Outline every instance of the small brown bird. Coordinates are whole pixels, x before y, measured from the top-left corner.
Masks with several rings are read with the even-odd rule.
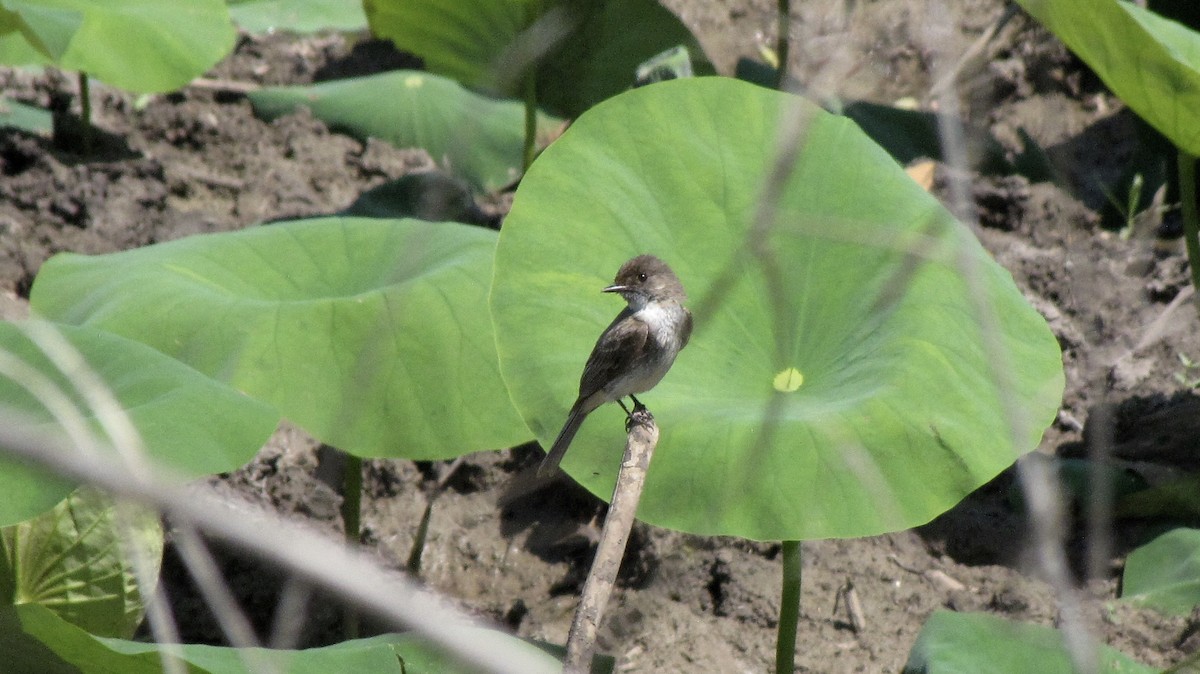
[[[692,329],[692,314],[684,306],[686,294],[678,278],[664,261],[650,255],[639,255],[622,265],[612,284],[601,291],[619,293],[628,304],[600,336],[585,366],[580,382],[579,394],[563,427],[538,470],[538,475],[546,475],[558,465],[586,416],[605,403],[615,401],[630,415],[622,399],[630,396],[637,410],[644,407],[633,394],[645,392],[657,385],[671,367],[678,353],[688,342]]]

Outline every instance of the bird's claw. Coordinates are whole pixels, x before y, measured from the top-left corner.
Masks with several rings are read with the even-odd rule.
[[[633,412],[627,416],[625,427],[626,433],[630,432],[635,425],[648,425],[653,422],[654,418],[651,412],[643,405],[636,403]]]

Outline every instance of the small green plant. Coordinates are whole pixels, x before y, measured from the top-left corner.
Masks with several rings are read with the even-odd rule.
[[[1120,238],[1129,239],[1134,233],[1137,215],[1141,209],[1141,195],[1144,184],[1143,174],[1137,172],[1130,181],[1128,188],[1128,193],[1124,202],[1105,187],[1104,192],[1105,197],[1122,218],[1123,224],[1120,230]]]
[[[1182,385],[1188,388],[1195,388],[1200,387],[1200,372],[1195,371],[1200,368],[1200,364],[1192,360],[1183,352],[1176,354],[1180,362],[1182,369],[1173,374],[1173,378]]]

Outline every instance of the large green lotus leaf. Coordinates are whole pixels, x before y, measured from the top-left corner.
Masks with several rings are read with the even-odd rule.
[[[470,86],[484,86],[495,76],[489,71],[497,58],[537,16],[537,10],[543,0],[485,0],[480,2],[464,3],[453,0],[419,0],[413,3],[394,0],[364,0],[363,5],[373,35],[393,41],[399,49],[421,57],[429,71],[452,78]]]
[[[0,97],[0,127],[9,127],[47,136],[52,132],[53,126],[51,113],[47,110]]]
[[[639,253],[656,253],[674,267],[692,298],[696,331],[663,383],[641,397],[663,429],[638,514],[651,523],[697,533],[777,540],[861,536],[915,526],[945,511],[1035,446],[1056,412],[1063,386],[1060,349],[1043,319],[1026,303],[1007,272],[990,259],[975,238],[848,119],[823,112],[803,99],[723,78],[695,78],[652,85],[620,95],[585,114],[536,161],[520,187],[498,243],[491,306],[504,378],[518,408],[544,447],[554,439],[577,392],[578,377],[595,339],[624,303],[600,292],[623,261]],[[609,497],[624,447],[623,413],[609,404],[588,418],[562,465],[597,496]],[[782,188],[773,228],[755,228],[755,218],[785,109],[800,110],[808,121],[804,144]],[[997,333],[982,334],[976,303],[995,312]],[[1024,423],[1015,440],[1006,411]],[[969,263],[972,283],[960,275],[957,260]],[[753,238],[762,256],[746,252]]]
[[[21,18],[17,14],[6,11],[0,4],[0,64],[21,65],[29,66],[36,65],[47,65],[52,63],[51,59],[32,45],[26,37],[21,32],[22,25]]]
[[[567,0],[484,0],[468,3],[451,0],[363,0],[369,24],[374,35],[392,40],[399,48],[421,57],[430,71],[451,77],[469,86],[495,91],[507,96],[520,96],[521,80],[505,60],[520,50],[537,55],[545,45],[519,45],[523,32],[545,16],[551,17],[531,39],[545,39],[566,31],[566,36],[540,62],[537,77],[538,103],[562,115],[574,117],[596,103],[632,86],[638,64],[676,45],[687,45],[701,73],[713,72],[695,38],[677,17],[653,0],[624,0],[576,2]]]
[[[15,672],[36,672],[40,674],[116,674],[162,674],[163,668],[158,653],[150,652],[130,656],[113,650],[105,645],[106,638],[94,636],[64,620],[46,607],[38,604],[6,605],[0,603],[0,653],[4,653],[4,666]],[[189,674],[209,674],[198,667],[188,667]]]
[[[921,630],[903,670],[903,674],[956,674],[967,672],[974,674],[1011,674],[1031,672],[1042,674],[1071,674],[1075,671],[1063,643],[1062,634],[1053,628],[1030,624],[1011,622],[990,614],[938,611],[931,615]],[[1124,653],[1102,644],[1098,652],[1098,674],[1148,674],[1159,670],[1140,663]]]
[[[477,450],[507,447],[527,439],[528,432],[513,409],[499,375],[492,327],[487,315],[486,296],[496,232],[454,223],[352,218],[325,218],[275,224],[234,232],[198,236],[105,256],[56,255],[42,267],[31,294],[32,306],[43,315],[113,331],[148,344],[252,396],[269,402],[321,440],[361,456],[399,456],[424,459],[446,458]]]
[[[203,667],[214,674],[254,674],[257,670],[247,668],[247,656],[271,659],[290,674],[325,674],[329,672],[356,672],[410,674],[468,674],[479,670],[461,664],[421,637],[410,634],[387,634],[369,638],[347,641],[325,647],[296,651],[256,649],[245,651],[213,646],[191,645],[184,646],[184,657],[189,663]],[[500,648],[519,648],[535,655],[541,653],[540,649],[513,636],[485,628],[463,627],[462,630],[474,632],[478,639],[495,644],[500,658]],[[110,646],[128,653],[145,652],[154,647],[148,644],[106,640]],[[554,671],[556,664],[561,669],[561,664],[548,654],[543,654],[547,671]]]
[[[362,139],[373,137],[385,140],[398,147],[418,147],[426,149],[435,160],[484,191],[496,191],[512,183],[520,176],[524,141],[524,106],[518,102],[492,99],[470,92],[454,81],[428,73],[413,71],[393,71],[375,75],[332,81],[315,85],[267,88],[250,93],[249,97],[257,113],[269,120],[288,113],[303,105],[332,127]],[[540,114],[538,128],[547,134],[559,121]]]
[[[209,69],[232,49],[236,33],[223,0],[189,0],[185,2],[164,2],[160,0],[122,0],[118,2],[103,2],[96,0],[0,0],[0,9],[16,15],[18,31],[36,48],[61,68],[85,72],[117,87],[138,92],[157,92],[178,89]]]
[[[1170,614],[1187,615],[1200,603],[1200,530],[1183,528],[1177,528],[1130,552],[1125,567],[1122,584],[1122,598],[1139,604],[1149,606]]]
[[[295,33],[311,33],[323,30],[356,31],[366,28],[366,20],[361,0],[229,0],[229,12],[235,23],[245,30],[256,33],[268,33],[276,31],[287,31]]]
[[[1018,4],[1048,28],[1097,73],[1107,86],[1143,118],[1182,149],[1193,155],[1200,154],[1200,34],[1131,2],[1116,0],[1018,0]]]
[[[190,674],[247,674],[269,670],[254,667],[255,663],[269,662],[276,670],[294,674],[321,674],[349,672],[368,672],[372,674],[447,674],[471,671],[437,651],[425,641],[416,636],[389,634],[305,650],[238,649],[204,645],[185,644],[176,647]],[[0,653],[4,653],[4,671],[52,674],[160,674],[163,670],[156,644],[94,636],[65,621],[41,605],[0,606]],[[497,632],[478,628],[479,638],[520,644],[516,638]],[[547,655],[547,671],[557,662]]]
[[[247,462],[269,437],[280,418],[274,410],[138,342],[90,328],[54,326],[107,385],[139,433],[148,456],[189,478],[233,469]],[[22,415],[43,430],[62,431],[51,412],[28,389],[31,375],[64,393],[65,399],[95,431],[99,425],[69,378],[61,373],[16,324],[0,322],[0,350],[33,371],[33,375],[8,369],[17,379],[0,376],[0,398],[7,413]],[[0,458],[0,526],[20,522],[49,508],[69,494],[73,486]]]
[[[48,607],[66,621],[95,635],[125,638],[131,637],[144,616],[144,604],[134,574],[134,554],[147,565],[145,572],[148,577],[157,578],[163,547],[163,534],[157,513],[128,505],[117,506],[110,497],[94,489],[82,487],[50,511],[32,519],[0,530],[0,588],[11,589],[11,604],[38,604]],[[126,541],[139,549],[135,554],[126,545]]]

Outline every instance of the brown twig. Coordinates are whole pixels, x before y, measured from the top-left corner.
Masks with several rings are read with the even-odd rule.
[[[650,461],[659,438],[659,431],[651,414],[645,409],[634,409],[628,429],[626,448],[595,557],[584,586],[579,606],[576,610],[568,639],[564,674],[589,672],[595,648],[597,630],[613,588],[635,516]]]

